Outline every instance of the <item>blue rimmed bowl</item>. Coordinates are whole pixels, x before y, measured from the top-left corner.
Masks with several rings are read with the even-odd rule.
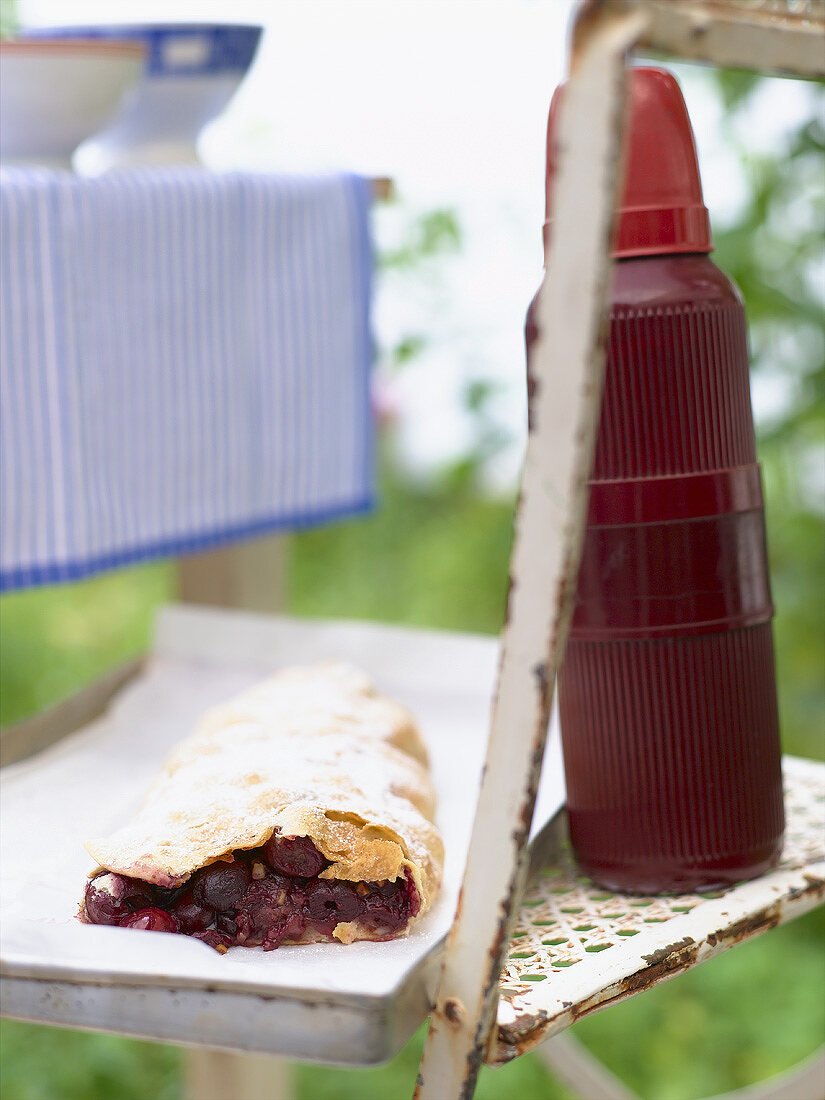
[[[146,165],[198,163],[197,142],[201,130],[224,110],[253,62],[262,33],[261,26],[238,24],[120,24],[108,26],[45,27],[25,32],[25,38],[46,37],[50,39],[125,39],[141,43],[146,49],[144,76],[113,123],[84,144],[75,156],[78,169],[94,174],[113,168]]]

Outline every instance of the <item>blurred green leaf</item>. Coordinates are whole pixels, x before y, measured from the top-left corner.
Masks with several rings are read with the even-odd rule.
[[[395,366],[402,366],[417,357],[426,346],[427,340],[423,335],[417,334],[411,334],[406,336],[393,347],[391,351],[391,357]]]
[[[424,260],[459,251],[462,239],[462,234],[457,212],[450,208],[437,208],[414,216],[408,224],[401,244],[394,248],[383,250],[379,257],[379,267],[391,269],[406,269],[413,268]]]
[[[759,83],[760,77],[751,71],[732,69],[716,69],[715,72],[717,84],[720,92],[723,104],[727,110],[733,110],[741,107],[748,100]]]
[[[0,0],[0,38],[4,39],[13,37],[18,33],[20,24],[17,0]]]

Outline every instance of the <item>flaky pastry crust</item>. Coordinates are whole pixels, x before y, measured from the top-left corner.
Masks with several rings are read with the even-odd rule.
[[[430,905],[440,886],[444,847],[433,823],[434,789],[422,762],[427,756],[412,718],[403,707],[377,694],[367,676],[350,666],[329,664],[286,670],[205,715],[198,727],[170,756],[133,821],[109,836],[87,842],[86,848],[103,869],[168,888],[181,886],[194,872],[220,860],[231,860],[233,851],[258,848],[278,829],[283,836],[308,836],[329,862],[319,877],[360,882],[393,881],[409,872],[421,899],[421,914]],[[346,942],[362,936],[341,923],[335,935]]]

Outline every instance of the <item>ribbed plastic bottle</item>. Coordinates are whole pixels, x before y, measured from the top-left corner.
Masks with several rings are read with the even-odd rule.
[[[642,894],[707,889],[754,877],[772,865],[780,853],[784,823],[769,581],[760,470],[756,461],[744,308],[738,289],[708,258],[712,243],[691,126],[678,84],[668,72],[652,68],[630,69],[624,188],[615,223],[613,280],[605,380],[575,608],[559,688],[571,841],[580,866],[593,880],[609,888]],[[552,232],[553,131],[561,88],[550,104],[545,241]],[[534,329],[532,306],[527,325],[528,356]]]

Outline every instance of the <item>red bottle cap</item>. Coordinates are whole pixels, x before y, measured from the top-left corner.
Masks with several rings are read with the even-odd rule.
[[[628,121],[625,134],[624,187],[614,226],[613,256],[617,258],[676,253],[706,253],[713,249],[708,213],[704,203],[694,136],[679,85],[671,74],[659,68],[635,67],[628,70]],[[549,240],[551,196],[556,154],[554,130],[564,84],[556,89],[551,102],[548,122],[547,153],[545,247]]]

